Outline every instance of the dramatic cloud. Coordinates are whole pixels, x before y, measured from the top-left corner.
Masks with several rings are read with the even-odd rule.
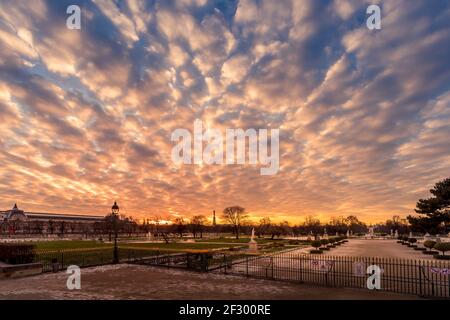
[[[438,180],[450,175],[450,4],[447,0],[385,0],[369,1],[341,0],[327,1],[215,0],[25,1],[1,0],[0,5],[0,194],[0,208],[7,209],[16,202],[25,210],[82,213],[106,213],[114,200],[118,200],[124,214],[139,217],[207,214],[233,204],[244,206],[254,217],[272,216],[297,222],[310,214],[325,220],[332,216],[355,214],[367,221],[380,221],[397,214],[410,214],[418,198],[427,196],[428,188]],[[280,128],[280,172],[273,176],[260,176],[260,165],[175,165],[171,159],[171,133],[179,127],[192,131],[195,119],[200,119],[209,128]],[[382,30],[368,30],[365,23],[367,5],[375,3],[382,7]],[[66,29],[67,6],[78,3],[82,12],[82,30]]]

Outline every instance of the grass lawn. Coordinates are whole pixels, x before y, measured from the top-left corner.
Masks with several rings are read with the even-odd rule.
[[[153,248],[173,250],[187,250],[198,249],[203,250],[241,246],[239,243],[223,245],[219,243],[215,244],[196,242],[198,243],[179,243],[175,242],[166,244],[164,243],[132,243],[120,242],[119,247]],[[96,241],[67,240],[66,240],[67,241],[55,241],[35,242],[36,249],[41,250],[63,250],[78,249],[111,248],[114,246],[110,243],[104,243]]]
[[[113,257],[113,245],[92,241],[53,241],[51,242],[41,242],[38,246],[38,251],[35,257],[35,262],[43,263],[45,271],[52,271],[52,261],[56,261],[61,268],[65,268],[70,265],[77,265],[82,267],[99,265],[112,263]],[[127,259],[150,257],[157,254],[169,254],[180,253],[190,251],[201,251],[222,248],[226,249],[239,246],[239,244],[224,245],[220,244],[192,243],[122,243],[119,244],[119,257],[121,261],[127,261]]]
[[[223,248],[234,247],[239,246],[239,244],[223,245],[224,244],[194,243],[167,243],[169,244],[161,243],[130,243],[128,244],[120,244],[121,247],[125,247],[130,248],[134,247],[137,248],[152,248],[164,250],[164,249],[171,250],[196,250],[194,249],[203,250]]]

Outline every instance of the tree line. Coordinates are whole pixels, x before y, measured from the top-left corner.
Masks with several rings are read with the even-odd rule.
[[[213,226],[204,215],[197,215],[190,219],[178,216],[169,222],[158,217],[145,221],[144,224],[146,231],[163,238],[167,239],[171,236],[175,236],[182,237],[189,233],[195,238],[202,238],[204,233],[233,233],[237,240],[241,235],[249,236],[254,228],[256,237],[268,237],[275,239],[285,236],[306,236],[311,235],[316,236],[325,233],[342,235],[349,232],[355,235],[362,235],[368,233],[368,225],[359,220],[355,215],[332,217],[328,222],[324,223],[312,216],[307,216],[304,222],[300,224],[292,224],[287,221],[275,222],[269,217],[263,217],[257,222],[252,221],[249,215],[243,207],[237,206],[232,206],[224,209],[222,213],[222,223]],[[384,222],[376,225],[376,232],[387,235],[396,230],[400,234],[404,234],[410,231],[408,223],[406,219],[401,219],[400,216],[394,216]]]

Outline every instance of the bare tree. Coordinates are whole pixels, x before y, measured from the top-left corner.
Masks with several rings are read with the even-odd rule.
[[[61,221],[60,226],[60,236],[63,237],[64,237],[64,236],[66,229],[66,225],[65,221]]]
[[[269,232],[271,227],[271,219],[268,217],[266,217],[261,219],[258,227],[257,228],[257,236],[259,237],[263,236]]]
[[[193,217],[191,221],[191,231],[193,234],[194,238],[196,238],[197,233],[200,233],[200,238],[202,238],[203,234],[203,232],[206,220],[206,217],[202,215],[197,215]]]
[[[185,222],[183,217],[175,217],[173,221],[173,225],[175,233],[179,234],[180,238],[184,237],[183,236],[183,234],[186,228]]]
[[[161,217],[157,216],[155,216],[153,220],[155,221],[154,229],[155,231],[156,237],[160,237],[159,236],[163,238],[166,244],[168,244],[170,239],[169,238],[168,232],[167,228],[163,228],[161,225],[162,220]]]
[[[244,223],[248,216],[247,215],[244,208],[237,206],[231,206],[233,207],[228,207],[223,210],[223,218],[229,223],[233,226],[235,232],[236,238],[237,239],[239,239],[239,231],[242,224]]]
[[[51,235],[52,234],[54,233],[54,224],[53,220],[49,220],[48,223],[48,229]]]
[[[317,238],[317,234],[320,232],[321,226],[320,220],[312,216],[306,216],[304,224],[305,230],[307,233],[311,233],[314,234],[314,237]]]

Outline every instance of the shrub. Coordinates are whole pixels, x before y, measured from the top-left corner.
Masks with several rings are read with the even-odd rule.
[[[319,248],[321,245],[321,241],[315,240],[311,242],[311,246],[313,246],[315,248]]]
[[[438,250],[438,251],[442,252],[442,255],[445,255],[445,252],[450,251],[450,242],[440,242],[435,244],[434,249]]]
[[[34,260],[34,250],[35,246],[31,244],[22,244],[12,243],[10,244],[0,244],[0,261],[11,264],[21,264],[32,263]]]
[[[417,239],[415,238],[408,238],[408,242],[412,244],[413,244],[417,242]]]
[[[424,246],[430,251],[433,249],[436,244],[436,241],[428,240],[424,242]]]
[[[319,254],[323,253],[323,251],[319,249],[313,249],[315,250],[310,250],[310,254]]]
[[[322,244],[321,250],[330,250],[327,246],[328,243],[329,245],[329,240],[327,239],[322,239],[320,240],[321,246]]]
[[[450,255],[434,255],[433,257],[436,259],[441,260],[450,260]]]

